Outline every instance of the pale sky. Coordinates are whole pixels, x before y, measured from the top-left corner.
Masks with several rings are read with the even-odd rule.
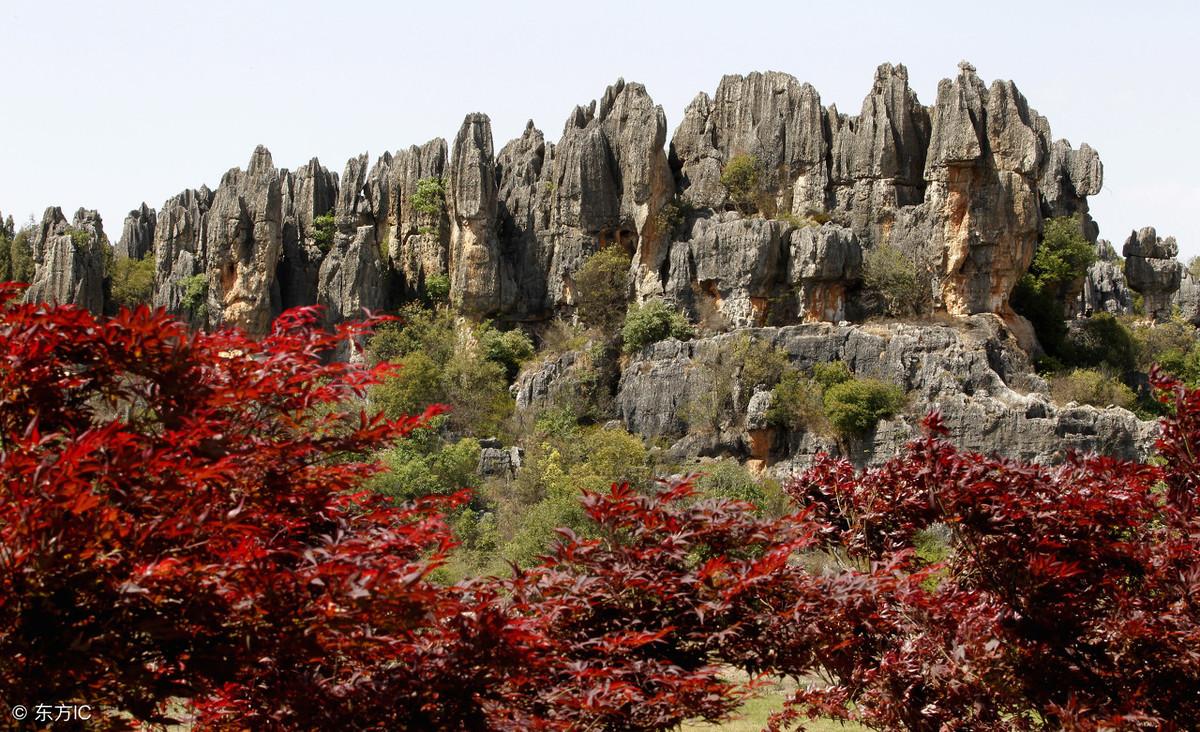
[[[215,186],[226,169],[245,165],[256,143],[268,145],[277,166],[295,168],[314,156],[340,174],[347,158],[365,151],[376,155],[440,136],[452,140],[466,112],[490,114],[497,151],[531,119],[555,142],[572,107],[599,97],[616,78],[642,82],[666,112],[670,138],[686,104],[700,91],[713,92],[723,74],[781,70],[815,85],[824,102],[856,115],[880,62],[904,62],[922,104],[933,103],[939,78],[954,76],[959,59],[971,60],[984,80],[1012,79],[1051,124],[1054,135],[1097,148],[1105,166],[1104,190],[1090,201],[1102,235],[1120,246],[1132,228],[1150,225],[1178,238],[1184,257],[1200,253],[1200,101],[1197,94],[1200,13],[1191,2],[875,2],[590,2],[375,2],[267,2],[211,0],[192,2],[69,2],[0,0],[0,86],[6,103],[0,114],[0,211],[20,222],[57,204],[69,215],[80,206],[98,209],[114,242],[127,212],[144,201],[154,208],[186,187]]]

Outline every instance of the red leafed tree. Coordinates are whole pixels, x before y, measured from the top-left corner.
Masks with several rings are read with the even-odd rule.
[[[858,720],[878,729],[1194,729],[1200,712],[1200,525],[1194,507],[1200,439],[1200,395],[1157,373],[1153,382],[1178,415],[1164,420],[1159,445],[1163,468],[1100,457],[1074,457],[1058,467],[1030,465],[955,450],[946,440],[937,416],[926,419],[927,436],[878,469],[857,473],[841,460],[822,459],[789,490],[809,510],[813,528],[850,566],[824,578],[825,595],[802,598],[777,618],[781,627],[765,636],[781,660],[772,671],[791,674],[822,672],[833,683],[802,688],[786,717],[793,720],[808,713]],[[922,562],[915,551],[931,528],[949,539],[946,561]]]
[[[190,706],[204,727],[247,729],[474,728],[521,723],[523,717],[508,700],[538,665],[530,657],[539,640],[523,623],[505,618],[487,587],[441,588],[427,580],[450,546],[450,533],[433,502],[399,508],[354,490],[376,468],[359,456],[423,422],[420,416],[390,422],[340,407],[380,373],[322,359],[340,341],[362,335],[362,323],[325,334],[312,310],[289,311],[262,342],[232,332],[197,334],[145,307],[100,322],[82,309],[16,303],[17,287],[0,285],[0,692],[6,704],[90,703],[98,724],[122,728],[132,718],[159,722]]]
[[[0,285],[0,696],[6,703],[91,703],[114,728],[190,710],[204,729],[549,729],[664,730],[690,718],[720,719],[734,708],[745,692],[727,680],[726,669],[799,677],[806,683],[777,721],[782,726],[816,714],[860,721],[875,729],[1192,729],[1200,713],[1200,523],[1195,505],[1200,449],[1200,395],[1156,373],[1154,383],[1175,411],[1162,425],[1161,466],[1079,457],[1052,468],[955,451],[935,416],[927,420],[928,435],[880,468],[858,473],[842,460],[822,459],[790,488],[799,510],[778,520],[760,519],[742,502],[697,501],[687,481],[670,481],[657,493],[641,494],[623,486],[584,497],[598,539],[578,539],[568,533],[541,565],[501,580],[484,578],[445,588],[428,579],[453,545],[441,512],[463,497],[398,507],[357,489],[373,470],[368,453],[421,423],[420,416],[390,422],[347,408],[382,372],[328,361],[328,351],[361,334],[367,323],[322,333],[312,309],[286,313],[262,342],[233,333],[199,334],[144,308],[102,322],[75,308],[17,304],[15,287]],[[945,560],[925,552],[931,535],[945,538]]]

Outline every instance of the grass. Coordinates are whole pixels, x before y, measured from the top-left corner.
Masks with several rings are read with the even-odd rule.
[[[786,697],[794,687],[794,684],[778,684],[767,688],[758,696],[747,701],[738,711],[738,716],[730,721],[720,724],[696,723],[683,724],[681,732],[712,732],[718,730],[725,732],[759,732],[765,729],[772,714],[781,710]],[[845,724],[836,720],[824,719],[805,720],[803,729],[809,732],[867,732],[867,728],[854,724]]]

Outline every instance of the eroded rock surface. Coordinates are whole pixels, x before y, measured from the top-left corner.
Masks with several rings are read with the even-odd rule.
[[[1125,258],[1124,273],[1130,287],[1144,296],[1144,314],[1157,319],[1165,319],[1171,315],[1172,296],[1180,287],[1184,267],[1177,259],[1178,247],[1174,237],[1159,238],[1154,227],[1145,227],[1132,233],[1125,242],[1122,253]]]
[[[79,209],[69,223],[59,207],[50,207],[45,212],[39,225],[34,228],[31,244],[35,273],[25,296],[28,301],[82,306],[95,314],[102,314],[104,307],[104,249],[110,247],[99,214],[92,210]]]

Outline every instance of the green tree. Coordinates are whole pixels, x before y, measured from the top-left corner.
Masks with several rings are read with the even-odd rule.
[[[412,198],[412,207],[416,211],[427,216],[437,216],[445,209],[445,181],[439,177],[428,177],[418,180],[415,192]]]
[[[1084,276],[1096,257],[1094,247],[1085,239],[1079,216],[1047,219],[1044,224],[1042,240],[1037,247],[1029,271],[1019,280],[1011,298],[1012,307],[1031,322],[1042,346],[1050,356],[1061,357],[1067,331],[1063,300]]]
[[[598,328],[611,335],[621,323],[625,314],[628,295],[628,280],[631,257],[618,246],[608,246],[590,256],[579,269],[574,278],[576,289],[576,307],[579,318],[585,325]]]
[[[10,256],[11,266],[10,275],[12,281],[30,283],[34,280],[34,265],[32,253],[32,246],[30,240],[32,229],[29,225],[19,230],[11,241],[10,248]]]
[[[312,238],[315,244],[322,253],[328,253],[332,248],[334,242],[336,230],[336,221],[333,211],[313,218]]]
[[[403,502],[430,495],[447,495],[462,489],[478,485],[479,479],[477,472],[481,447],[476,439],[464,438],[452,443],[444,442],[433,429],[424,428],[397,442],[395,446],[377,454],[386,470],[372,478],[363,486]]]
[[[662,300],[655,298],[641,305],[634,305],[628,311],[622,331],[624,350],[628,353],[636,352],[645,346],[669,338],[685,340],[691,337],[692,329],[683,315]]]
[[[884,244],[872,248],[865,253],[863,261],[863,282],[866,287],[880,296],[884,303],[887,315],[897,317],[917,312],[925,298],[924,285],[919,275],[915,262],[898,249],[890,245]]]
[[[427,299],[433,303],[444,303],[449,300],[450,286],[450,280],[448,276],[443,274],[435,274],[426,278],[425,283],[425,294]]]
[[[762,195],[760,184],[761,162],[757,157],[749,154],[739,154],[730,158],[724,166],[720,179],[721,184],[726,188],[733,203],[745,215],[753,213]]]
[[[531,339],[522,330],[499,331],[487,324],[480,326],[479,344],[486,359],[503,367],[507,378],[510,382],[517,374],[521,365],[532,358],[535,352]]]
[[[838,434],[843,437],[863,434],[874,428],[879,421],[892,416],[904,406],[904,394],[897,386],[869,378],[855,378],[832,385],[825,391],[824,404],[827,419]]]
[[[140,260],[123,257],[115,260],[111,277],[111,296],[115,307],[133,308],[140,304],[150,304],[153,295],[155,267],[154,259],[149,256]]]

